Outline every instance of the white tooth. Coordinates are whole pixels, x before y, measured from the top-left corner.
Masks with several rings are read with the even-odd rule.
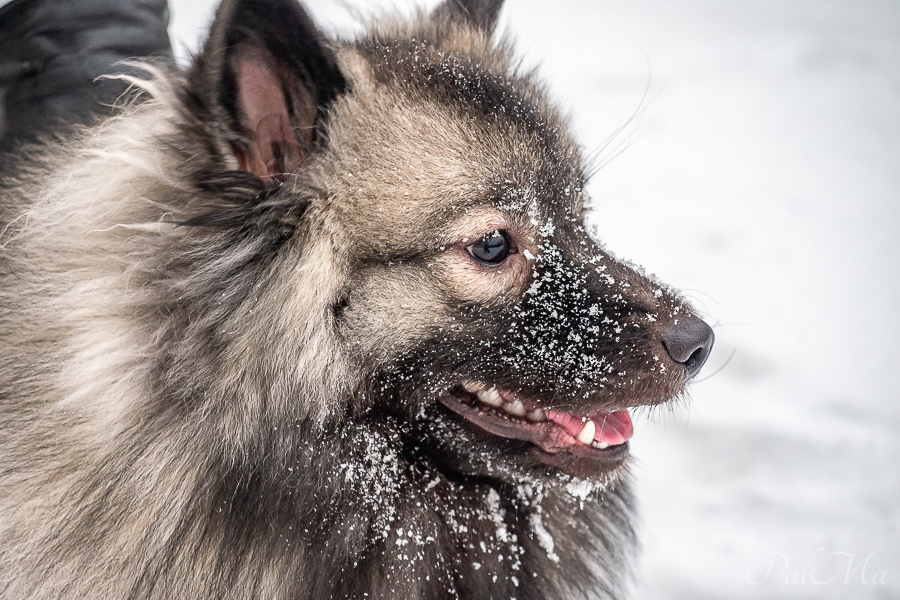
[[[479,400],[489,405],[496,407],[500,407],[504,404],[496,389],[492,387],[488,390],[480,391],[477,393]]]
[[[531,412],[527,414],[528,419],[537,422],[544,420],[544,415],[542,410],[538,408]]]
[[[519,417],[525,417],[526,413],[524,406],[520,401],[516,400],[510,404],[505,404],[504,409],[509,413]]]
[[[577,440],[584,444],[592,444],[596,430],[596,426],[592,420],[587,420],[587,421],[578,435]]]
[[[609,446],[608,442],[593,442],[592,446],[599,449],[605,449]]]
[[[484,389],[484,385],[476,382],[464,381],[461,386],[467,391],[474,394],[477,394]]]

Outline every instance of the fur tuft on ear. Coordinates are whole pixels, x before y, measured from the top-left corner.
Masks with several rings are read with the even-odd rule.
[[[328,106],[347,86],[326,41],[302,6],[295,0],[225,0],[219,8],[208,41],[192,67],[188,77],[189,94],[202,111],[206,122],[226,125],[226,143],[237,159],[241,169],[267,182],[279,178],[280,174],[297,169],[313,149],[317,139],[317,130]]]
[[[496,27],[503,0],[446,0],[436,10],[445,14],[452,14],[491,35]]]

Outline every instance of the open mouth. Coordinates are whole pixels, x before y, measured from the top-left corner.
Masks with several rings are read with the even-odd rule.
[[[628,456],[628,439],[633,435],[633,426],[627,409],[581,414],[557,408],[542,407],[518,394],[477,382],[462,382],[441,397],[441,402],[448,408],[483,430],[500,437],[530,442],[539,450],[538,457],[542,462],[569,470],[566,466],[573,462],[581,463],[580,473],[586,467],[592,467],[598,474],[619,467]]]

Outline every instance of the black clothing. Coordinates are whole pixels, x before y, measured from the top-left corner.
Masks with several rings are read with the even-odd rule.
[[[0,92],[3,98],[0,113],[0,153],[19,142],[31,139],[37,134],[73,124],[89,124],[111,113],[111,104],[129,87],[126,83],[118,80],[97,79],[100,75],[128,72],[133,69],[116,63],[125,59],[156,57],[172,61],[172,50],[167,31],[169,14],[166,0],[15,0],[0,9]]]

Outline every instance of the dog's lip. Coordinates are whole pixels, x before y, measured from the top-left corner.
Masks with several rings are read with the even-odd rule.
[[[565,455],[571,455],[573,459],[594,461],[601,470],[618,466],[628,455],[628,440],[634,432],[627,409],[612,410],[581,415],[560,410],[542,408],[519,395],[478,384],[464,383],[443,394],[440,399],[445,406],[479,428],[499,437],[529,442],[538,448],[548,464],[555,464]]]

